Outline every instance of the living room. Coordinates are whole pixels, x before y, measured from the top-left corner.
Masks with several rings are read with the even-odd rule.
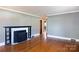
[[[79,18],[79,11],[78,11],[79,10],[79,7],[78,6],[2,6],[0,7],[0,19],[2,20],[0,21],[0,46],[1,46],[0,51],[6,51],[6,52],[8,51],[10,52],[13,51],[13,52],[16,51],[17,52],[17,51],[24,51],[27,52],[27,51],[32,51],[32,52],[47,52],[48,51],[48,52],[59,52],[62,51],[63,52],[63,51],[67,51],[68,52],[68,51],[72,51],[73,52],[73,51],[79,51],[78,47],[79,47],[78,42],[79,42],[79,35],[78,35],[79,33],[78,30],[79,30],[78,21],[79,21],[78,19]],[[21,31],[21,33],[19,34],[16,33],[16,35],[13,34],[15,32],[19,31],[18,33],[20,32],[20,30],[23,30],[24,33],[26,32],[26,34],[20,35],[23,32]],[[17,41],[17,39],[15,41],[14,38],[18,38],[21,40],[25,37],[26,38],[25,41],[23,40],[23,42],[20,41]],[[14,44],[14,42],[20,42],[18,44]],[[6,41],[6,39],[11,39],[9,41]],[[41,42],[41,41],[44,41],[44,38],[46,40],[45,42]],[[25,36],[23,38],[21,36],[26,35],[26,37]],[[9,38],[7,35],[10,34]],[[19,35],[19,37],[14,37],[16,36]],[[21,47],[21,46],[25,46],[26,45],[26,47]],[[28,49],[26,49],[28,45]],[[9,43],[8,45],[5,44]],[[41,20],[42,20],[42,23],[41,23]],[[25,42],[25,41],[28,41],[28,42]],[[33,43],[36,42],[36,44]],[[52,46],[52,48],[49,47]],[[31,28],[29,29],[29,27]],[[38,36],[40,36],[39,38]],[[21,37],[22,39],[20,39]],[[24,44],[23,42],[25,42]],[[41,46],[40,44],[42,44]],[[57,46],[55,47],[55,45]],[[60,46],[59,48],[58,46]],[[24,50],[23,48],[25,48]],[[8,34],[5,34],[8,33]],[[44,36],[45,33],[45,36]],[[18,50],[21,49],[21,50]],[[35,10],[35,9],[37,9]],[[9,28],[7,29],[7,28]],[[29,31],[29,30],[31,30]],[[45,37],[45,36],[47,36]],[[51,41],[51,40],[53,40]],[[67,42],[67,41],[69,41]],[[21,44],[23,44],[21,45]],[[25,30],[26,30],[26,31]],[[14,31],[14,32],[13,31]],[[24,31],[25,31],[25,32]],[[46,32],[46,33],[45,32]],[[29,33],[30,33],[30,34]],[[32,40],[33,39],[33,40]],[[19,44],[19,45],[18,45]],[[33,45],[34,44],[34,45]],[[36,45],[37,45],[37,46]],[[36,46],[36,47],[35,46]],[[34,47],[34,48],[33,48]],[[12,48],[13,48],[13,49]],[[32,48],[32,49],[31,49]],[[38,48],[38,49],[37,49]],[[49,48],[49,49],[48,48]],[[61,49],[62,48],[62,49]],[[22,50],[23,49],[23,50]],[[77,49],[77,50],[76,50]]]

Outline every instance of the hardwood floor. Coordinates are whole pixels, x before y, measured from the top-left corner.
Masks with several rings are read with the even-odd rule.
[[[78,52],[79,50],[79,43],[77,42],[72,42],[68,40],[64,40],[55,38],[52,38],[48,37],[45,41],[42,37],[38,36],[40,37],[33,37],[31,40],[25,41],[15,45],[11,45],[1,46],[0,49],[1,52]]]

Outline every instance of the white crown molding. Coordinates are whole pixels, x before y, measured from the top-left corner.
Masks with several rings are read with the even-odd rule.
[[[0,9],[1,9],[14,12],[19,13],[26,15],[37,17],[39,17],[39,16],[29,13],[25,12],[12,9],[4,7],[0,7]]]
[[[37,17],[41,17],[30,13],[25,12],[12,9],[4,7],[0,7],[0,9],[6,10],[9,11],[15,12],[23,14],[32,16]],[[73,11],[65,12],[52,14],[48,14],[48,18],[50,16],[60,15],[64,14],[73,13],[79,12],[79,10],[75,10]]]
[[[74,13],[79,12],[79,10],[74,10],[76,11],[72,11],[60,13],[50,14],[47,16],[52,16],[59,15],[71,13]]]

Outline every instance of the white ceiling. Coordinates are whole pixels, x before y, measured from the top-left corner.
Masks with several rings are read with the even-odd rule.
[[[23,12],[26,13],[28,13],[32,15],[41,16],[50,16],[62,14],[66,13],[79,12],[79,6],[1,6],[1,7],[10,9]]]

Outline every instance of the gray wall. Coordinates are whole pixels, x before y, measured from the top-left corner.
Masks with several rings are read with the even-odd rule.
[[[58,36],[62,37],[73,38],[79,39],[79,13],[68,13],[70,14],[65,14],[53,16],[48,17],[48,26],[47,24],[48,34],[51,35]]]
[[[0,43],[3,42],[4,42],[5,38],[5,29],[2,27],[7,26],[32,26],[32,35],[39,33],[39,18],[35,17],[22,14],[8,11],[4,10],[1,10],[0,8]]]

